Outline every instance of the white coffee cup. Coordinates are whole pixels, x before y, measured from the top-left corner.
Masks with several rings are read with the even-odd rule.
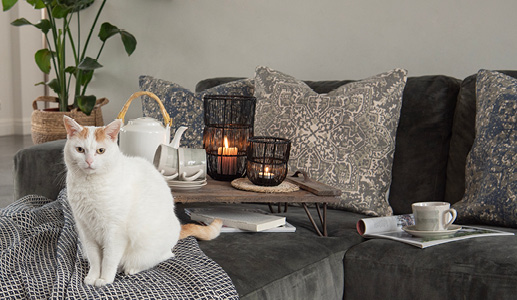
[[[205,149],[179,148],[174,148],[165,144],[161,144],[157,149],[154,158],[153,163],[158,170],[162,173],[167,180],[173,180],[173,179],[185,181],[192,181],[198,179],[206,179],[206,153]]]
[[[447,230],[450,225],[454,222],[457,216],[456,210],[450,207],[450,203],[444,202],[418,202],[412,204],[412,208],[415,221],[415,229],[422,231],[440,231]]]

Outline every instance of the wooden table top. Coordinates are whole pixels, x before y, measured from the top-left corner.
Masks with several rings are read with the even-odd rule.
[[[240,190],[232,187],[230,181],[220,181],[214,180],[208,177],[206,185],[196,190],[172,191],[175,202],[187,203],[192,202],[219,202],[242,203],[250,202],[263,203],[276,203],[280,202],[285,203],[335,203],[339,201],[339,198],[335,196],[318,196],[302,189],[298,191],[285,193],[263,193]]]

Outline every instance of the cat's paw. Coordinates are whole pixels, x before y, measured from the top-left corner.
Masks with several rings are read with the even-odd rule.
[[[125,275],[133,275],[138,273],[144,270],[137,268],[126,268],[124,271]]]
[[[99,278],[92,276],[86,276],[84,280],[84,283],[87,285],[94,285],[96,280]]]
[[[99,278],[95,280],[94,285],[97,287],[101,287],[106,285],[109,284],[113,283],[113,280],[108,280],[101,278]]]

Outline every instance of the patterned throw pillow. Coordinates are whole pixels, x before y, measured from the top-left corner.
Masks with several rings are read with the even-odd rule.
[[[477,75],[476,87],[477,91],[475,138],[472,148],[467,158],[466,173],[466,184],[464,198],[453,206],[457,210],[459,222],[477,222],[494,225],[513,227],[517,227],[517,79],[494,71],[481,70]]]
[[[355,212],[376,216],[392,215],[392,210],[387,201],[387,192],[391,182],[391,173],[396,133],[402,100],[402,95],[406,80],[406,71],[398,69],[363,80],[346,84],[327,94],[317,94],[304,83],[290,76],[266,67],[258,67],[255,76],[255,94],[257,101],[255,124],[255,135],[267,135],[291,138],[292,144],[289,166],[290,171],[305,170],[311,178],[318,180],[342,190],[343,194],[337,207]]]
[[[196,94],[174,83],[149,76],[142,75],[139,79],[140,87],[141,91],[148,91],[152,92],[158,96],[172,119],[171,138],[180,126],[186,126],[190,128],[184,132],[181,142],[181,147],[196,148],[202,148],[203,144],[204,115],[203,110],[203,96],[207,94],[253,96],[254,91],[254,87],[252,79],[244,79],[223,84]],[[163,122],[163,117],[158,105],[154,99],[145,96],[142,97],[143,115],[157,119]]]

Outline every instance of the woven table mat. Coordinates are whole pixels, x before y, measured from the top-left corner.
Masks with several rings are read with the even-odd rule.
[[[280,185],[276,186],[259,186],[254,184],[250,182],[248,178],[239,178],[232,181],[231,184],[233,187],[241,190],[257,192],[266,193],[284,193],[298,191],[299,187],[291,182],[283,181]]]

